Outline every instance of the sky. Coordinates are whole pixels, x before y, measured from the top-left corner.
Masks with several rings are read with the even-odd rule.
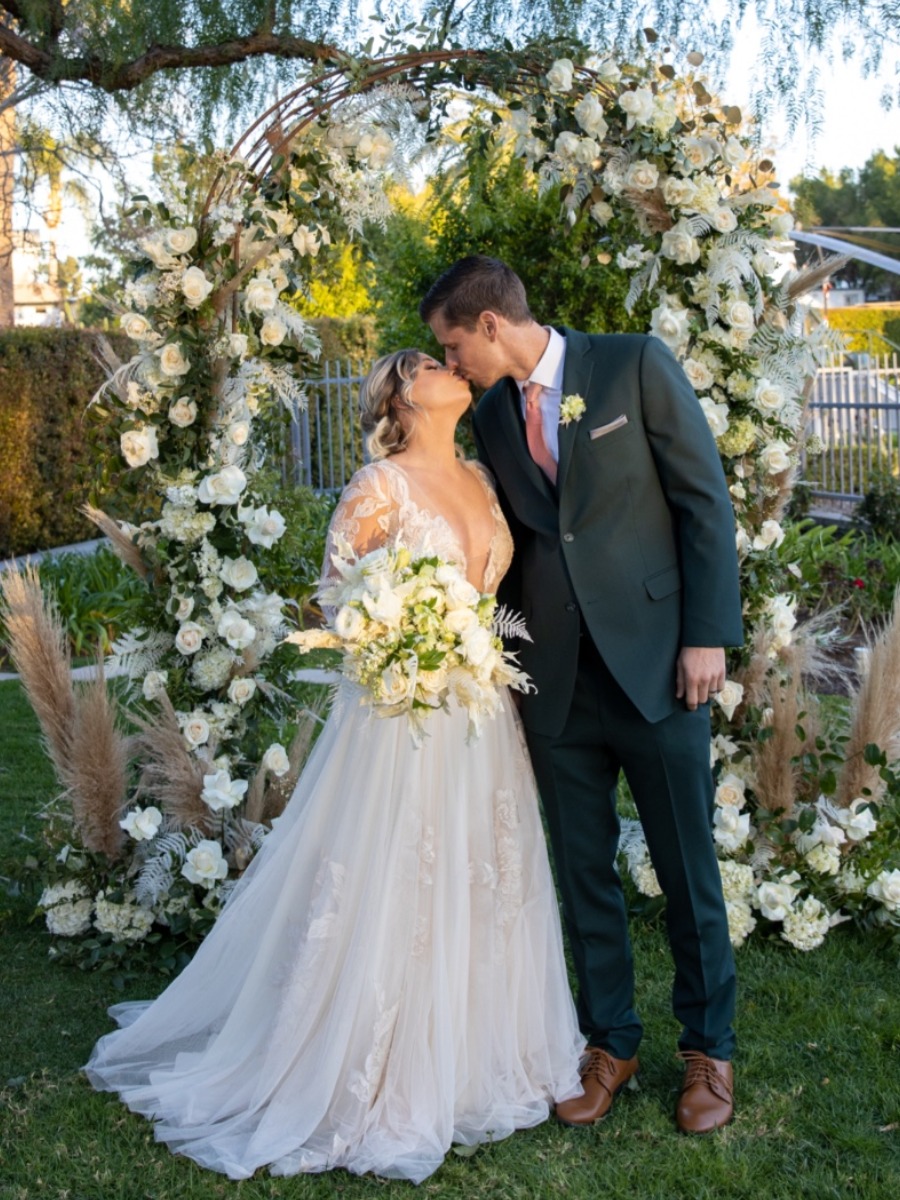
[[[878,102],[886,80],[893,69],[887,66],[881,78],[862,79],[859,67],[852,62],[844,63],[839,59],[823,73],[822,128],[817,137],[804,128],[790,133],[784,115],[775,110],[762,125],[764,146],[773,153],[779,181],[786,191],[790,180],[803,172],[815,174],[823,166],[836,173],[843,167],[858,169],[874,151],[882,149],[891,154],[900,143],[900,108],[887,113]],[[737,104],[746,109],[754,88],[754,72],[759,70],[759,35],[748,16],[739,34],[726,75],[726,81],[718,91],[723,102]],[[77,212],[63,221],[58,238],[60,256],[81,256],[89,251],[83,222]]]

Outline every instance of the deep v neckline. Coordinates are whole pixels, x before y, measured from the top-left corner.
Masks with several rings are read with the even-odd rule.
[[[468,578],[469,560],[456,529],[444,515],[421,503],[413,497],[410,478],[404,468],[389,457],[382,460],[382,464],[392,467],[396,475],[402,480],[403,492],[403,504],[410,506],[433,521],[439,522],[447,532],[459,555],[459,562]],[[492,534],[488,546],[480,582],[468,581],[483,594],[494,565],[495,549],[498,536],[500,532],[496,499],[477,467],[473,472],[487,499],[492,519]],[[471,470],[466,462],[466,469]]]

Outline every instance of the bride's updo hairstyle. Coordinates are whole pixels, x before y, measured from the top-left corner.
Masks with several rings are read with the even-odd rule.
[[[406,449],[414,424],[413,415],[417,408],[411,400],[412,385],[423,356],[420,350],[404,349],[385,356],[376,361],[363,381],[360,392],[361,425],[365,436],[368,455],[373,460],[382,459]]]

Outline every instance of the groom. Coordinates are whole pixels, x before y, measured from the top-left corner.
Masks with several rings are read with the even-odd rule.
[[[725,647],[742,641],[734,519],[720,460],[701,407],[677,362],[659,339],[636,335],[594,335],[540,326],[532,317],[521,280],[499,260],[476,255],[459,261],[435,282],[419,307],[445,351],[446,364],[486,391],[474,415],[480,454],[494,472],[517,548],[506,598],[523,613],[533,641],[521,646],[521,661],[538,688],[522,701],[522,715],[551,837],[568,933],[579,982],[578,1013],[589,1046],[582,1067],[583,1096],[559,1103],[556,1116],[568,1125],[590,1125],[606,1116],[618,1091],[636,1074],[642,1026],[633,1006],[633,969],[625,906],[616,862],[619,828],[615,802],[617,779],[623,769],[638,809],[654,868],[667,898],[666,919],[675,968],[672,1009],[683,1027],[678,1047],[686,1067],[675,1119],[683,1132],[705,1134],[732,1117],[735,975],[726,912],[711,831],[713,792],[709,755],[709,699],[725,683]]]

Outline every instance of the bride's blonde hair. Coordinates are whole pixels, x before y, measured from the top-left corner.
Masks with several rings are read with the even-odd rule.
[[[360,394],[361,423],[369,457],[374,460],[383,459],[407,448],[414,424],[413,414],[418,409],[411,399],[412,385],[423,356],[421,351],[414,349],[403,349],[382,357],[375,362],[362,383]],[[401,421],[400,411],[407,413],[405,421]]]

